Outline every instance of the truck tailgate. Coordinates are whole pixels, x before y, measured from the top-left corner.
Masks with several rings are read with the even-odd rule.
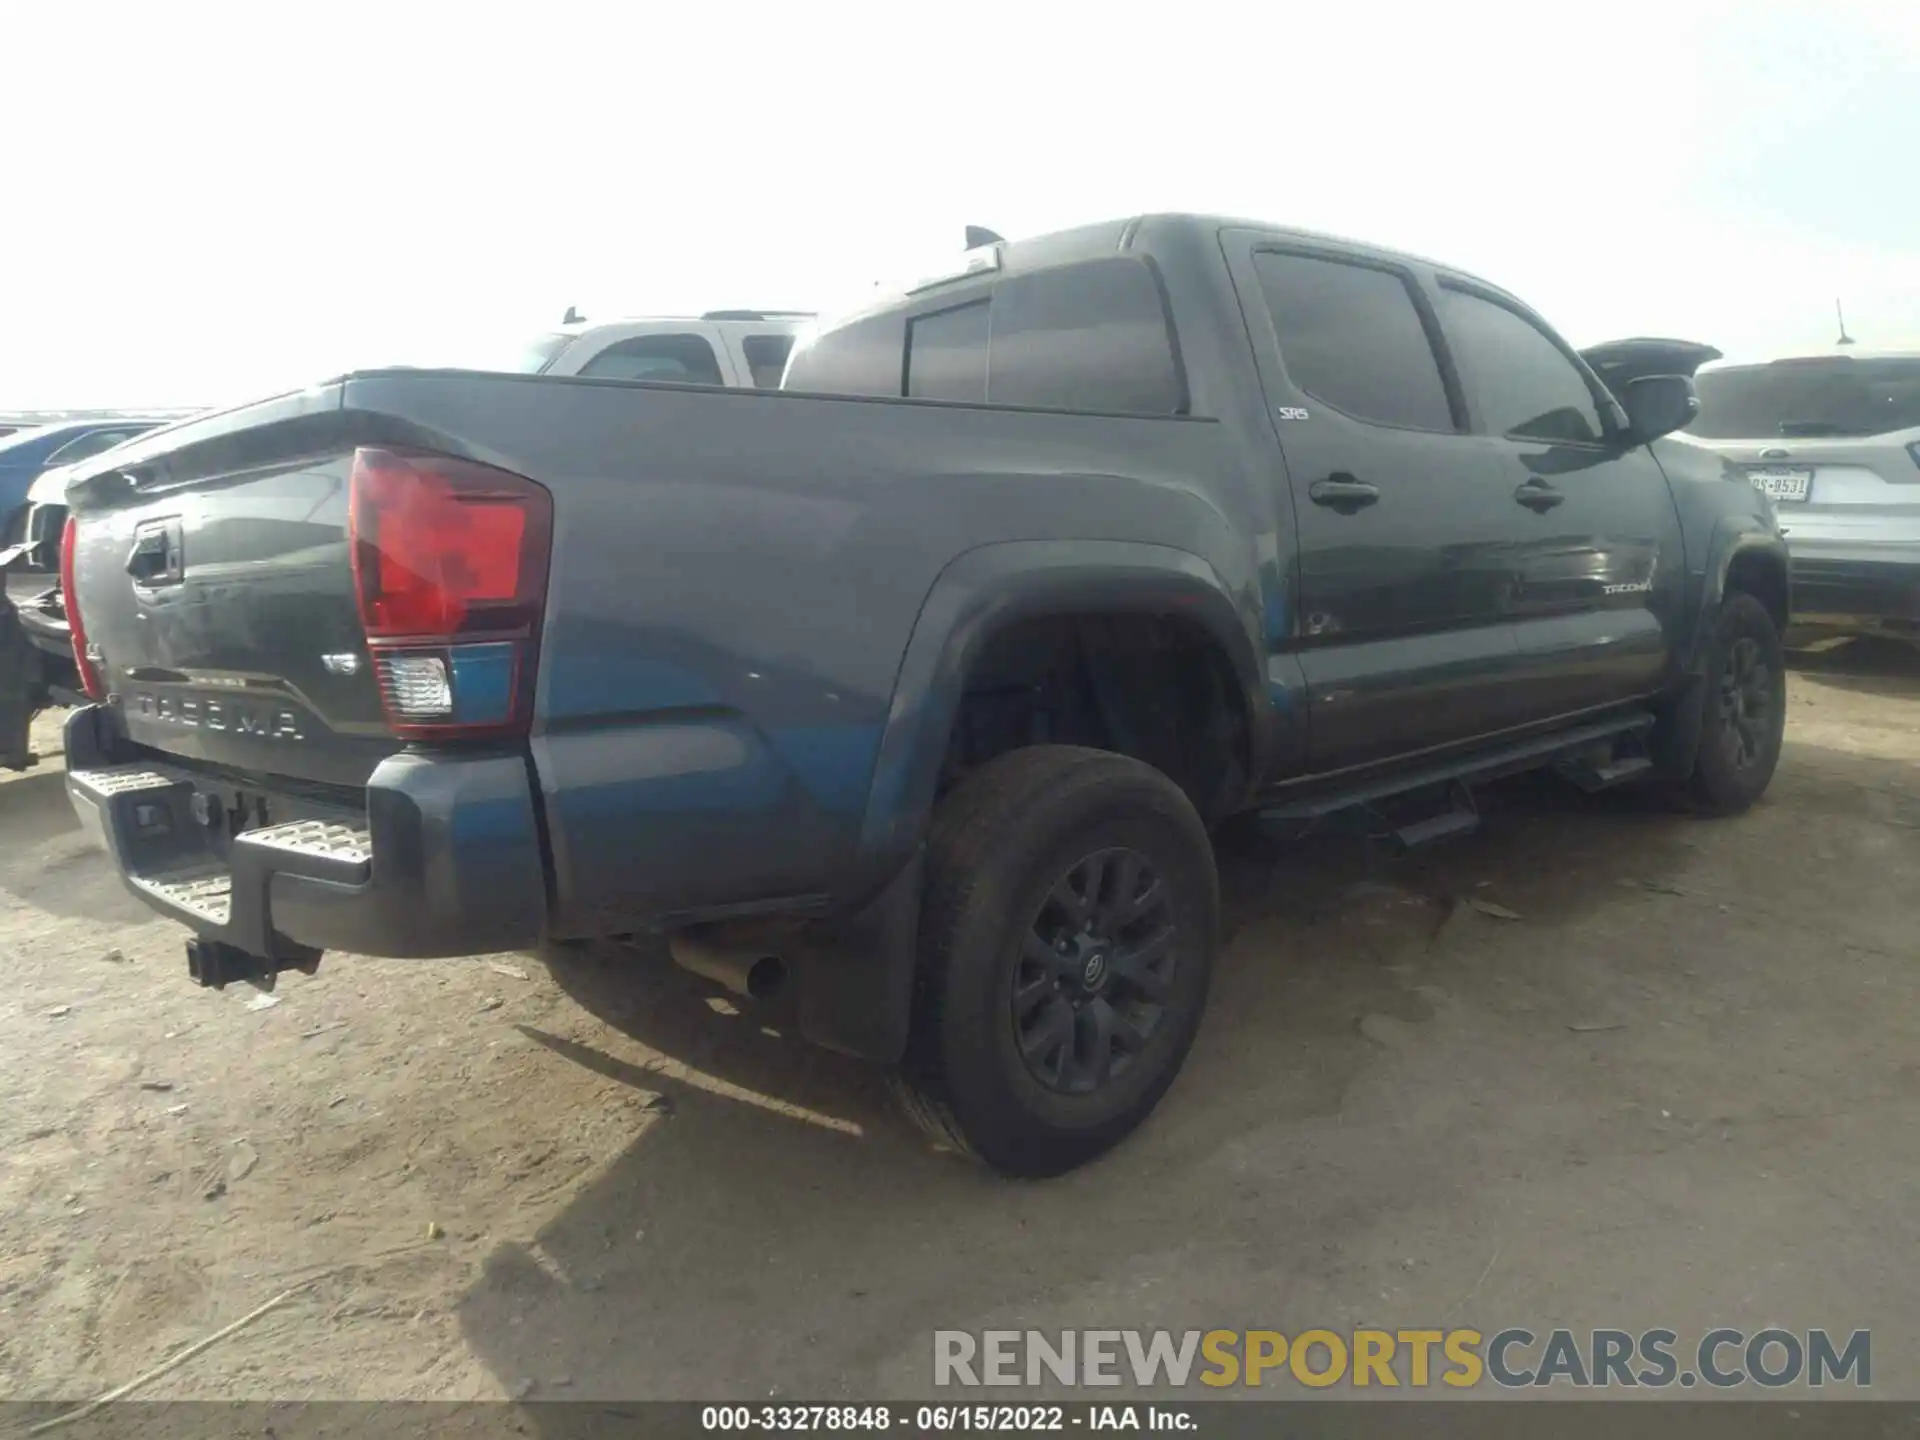
[[[272,402],[151,436],[111,469],[84,476],[74,485],[74,577],[87,643],[131,741],[189,761],[328,784],[358,786],[399,743],[386,722],[358,611],[348,541],[348,478],[354,442],[343,416],[311,392],[294,403]]]

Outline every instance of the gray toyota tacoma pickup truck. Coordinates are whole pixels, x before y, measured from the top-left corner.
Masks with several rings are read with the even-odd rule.
[[[190,972],[209,985],[314,967],[323,951],[452,957],[572,938],[666,933],[680,962],[751,993],[782,981],[809,1038],[898,1068],[921,1119],[1005,1172],[1058,1173],[1112,1146],[1155,1107],[1195,1039],[1222,930],[1209,830],[1239,814],[1294,828],[1352,814],[1408,846],[1470,828],[1473,781],[1549,765],[1589,788],[1646,780],[1714,813],[1742,810],[1766,789],[1781,747],[1788,562],[1768,499],[1708,451],[1660,439],[1694,415],[1692,382],[1644,353],[1613,388],[1521,301],[1455,269],[1380,249],[1244,221],[1158,215],[973,249],[944,274],[803,336],[778,392],[468,372],[370,371],[153,433],[76,475],[62,561],[78,664],[92,699],[66,726],[70,798],[139,897],[188,928]]]

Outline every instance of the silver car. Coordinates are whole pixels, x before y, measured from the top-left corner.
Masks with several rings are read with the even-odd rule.
[[[1717,451],[1774,499],[1791,554],[1795,628],[1806,638],[1820,632],[1885,634],[1920,643],[1920,354],[1833,354],[1704,369],[1695,378],[1703,409],[1683,437]]]

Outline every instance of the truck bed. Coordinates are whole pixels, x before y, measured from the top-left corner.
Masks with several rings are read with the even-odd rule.
[[[1253,611],[1249,546],[1191,478],[1233,470],[1218,424],[1205,420],[1100,416],[954,404],[406,369],[352,374],[299,393],[159,431],[76,479],[77,577],[89,638],[104,654],[127,740],[165,764],[214,768],[268,790],[304,782],[351,794],[403,747],[383,721],[370,667],[332,671],[364,653],[351,593],[343,476],[355,447],[375,445],[453,456],[533,480],[553,495],[552,548],[531,728],[517,748],[531,765],[550,849],[555,929],[592,934],[614,919],[770,897],[823,897],[852,883],[896,838],[870,833],[869,796],[884,779],[882,746],[910,633],[941,572],[969,550],[1037,539],[1181,546],[1241,582]],[[182,578],[170,594],[140,596],[125,571],[136,534],[178,522]]]

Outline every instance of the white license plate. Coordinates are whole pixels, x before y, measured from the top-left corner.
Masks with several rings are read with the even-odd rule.
[[[1752,468],[1747,471],[1748,477],[1754,486],[1777,501],[1804,501],[1808,499],[1813,471],[1807,468],[1772,467],[1768,468]]]

